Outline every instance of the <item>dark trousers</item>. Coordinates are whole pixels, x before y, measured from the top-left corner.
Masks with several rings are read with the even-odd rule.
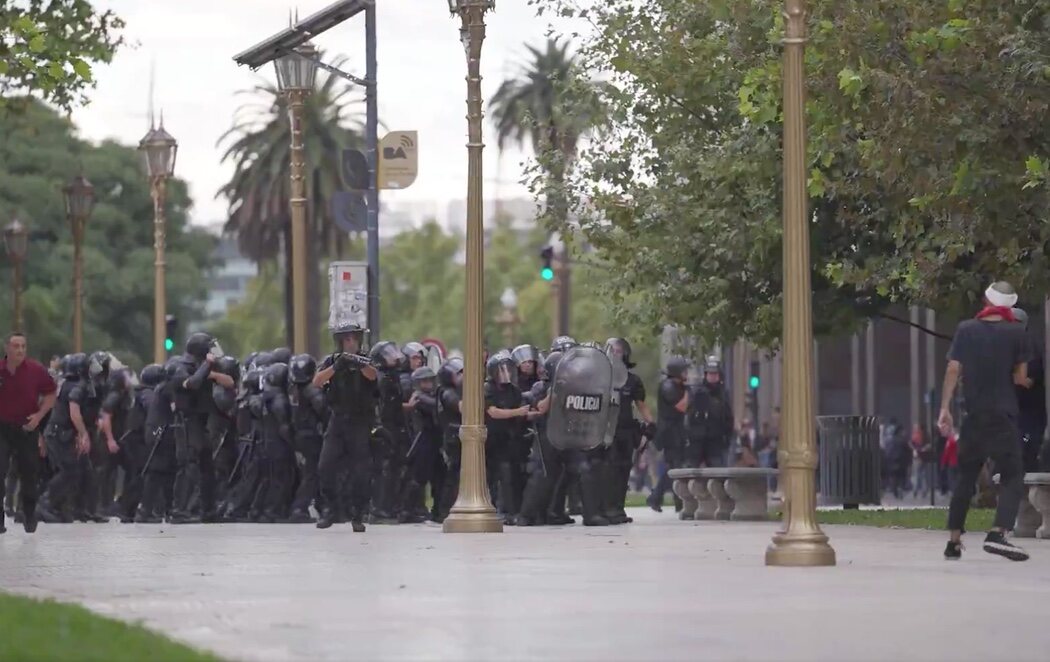
[[[215,480],[211,444],[206,430],[207,414],[187,413],[182,416],[182,426],[174,425],[176,459],[178,467],[175,482],[175,512],[184,515],[190,515],[190,506],[195,490],[199,488],[201,515],[209,515],[215,512],[214,486]]]
[[[279,519],[287,518],[294,493],[297,474],[294,454],[290,446],[282,439],[269,439],[266,443],[266,453],[268,460],[267,494],[264,503],[263,511],[268,516]]]
[[[612,446],[607,450],[604,467],[603,490],[604,494],[605,512],[608,516],[625,517],[625,504],[628,485],[633,464],[634,453],[640,442],[640,431],[636,428],[617,429]]]
[[[24,512],[31,512],[30,509],[35,509],[38,495],[40,463],[39,448],[37,443],[38,431],[26,432],[19,426],[0,422],[0,481],[8,477],[8,471],[12,457],[17,470],[20,486],[19,503]]]
[[[333,508],[341,502],[339,477],[344,467],[349,467],[350,511],[351,521],[361,521],[367,513],[370,494],[370,482],[372,466],[370,443],[370,422],[355,419],[345,414],[332,413],[325,435],[319,460],[319,472],[322,494],[328,508]]]
[[[452,437],[451,433],[446,433],[443,444],[443,448],[447,469],[445,473],[445,482],[441,491],[440,502],[437,519],[442,520],[448,516],[458,497],[462,454],[462,445],[458,437]]]
[[[987,460],[991,459],[995,467],[994,471],[1000,474],[999,495],[994,527],[1009,531],[1014,526],[1024,490],[1020,437],[1014,418],[996,413],[975,412],[968,415],[964,421],[959,440],[958,476],[950,502],[948,524],[949,531],[964,530],[966,517],[975,489],[978,476]]]
[[[318,466],[323,442],[322,438],[317,434],[298,434],[296,444],[296,451],[299,459],[300,481],[293,502],[292,511],[298,511],[307,512],[310,505],[319,499],[320,486]],[[322,502],[317,502],[318,511],[323,509]]]
[[[656,503],[663,503],[664,495],[672,488],[672,482],[668,475],[667,470],[685,467],[685,449],[683,441],[676,437],[665,442],[663,449],[666,469],[661,475],[657,484],[654,488],[651,497]],[[675,495],[676,510],[681,507],[679,498]]]

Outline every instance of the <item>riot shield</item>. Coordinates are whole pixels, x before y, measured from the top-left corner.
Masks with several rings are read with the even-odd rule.
[[[602,350],[594,347],[576,346],[567,350],[560,362],[551,381],[550,404],[547,429],[548,437],[552,445],[559,450],[590,450],[604,444],[610,421],[613,371],[611,362]]]
[[[619,410],[621,405],[620,398],[621,389],[626,385],[628,378],[628,369],[624,363],[621,356],[617,354],[607,354],[612,369],[611,376],[610,407],[609,419],[604,438],[604,446],[609,447],[613,444],[619,419]]]

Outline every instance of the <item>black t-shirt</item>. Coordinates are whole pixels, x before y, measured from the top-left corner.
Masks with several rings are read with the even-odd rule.
[[[523,405],[522,394],[514,384],[497,385],[487,380],[484,385],[486,416],[486,422],[489,438],[498,441],[504,441],[518,432],[522,424],[522,418],[494,419],[487,415],[488,407],[494,407],[498,409],[516,409]]]
[[[439,419],[444,429],[446,436],[450,438],[458,438],[458,430],[461,423],[461,413],[460,408],[461,400],[461,396],[456,388],[442,387],[438,395],[438,411]]]
[[[70,404],[75,403],[81,407],[81,415],[84,416],[84,408],[89,399],[90,388],[76,380],[67,379],[61,384],[49,425],[60,431],[74,428],[70,414]],[[85,426],[87,422],[85,417]]]
[[[948,356],[949,360],[958,361],[962,366],[962,389],[967,411],[1004,414],[1016,417],[1018,413],[1018,404],[1013,381],[1013,370],[1019,364],[1028,362],[1032,357],[1032,348],[1023,327],[1018,324],[971,319],[961,322],[956,331]]]
[[[147,432],[166,426],[171,422],[173,411],[173,398],[170,386],[166,385],[162,385],[154,389],[154,394],[148,405],[146,421]]]
[[[686,385],[670,378],[665,378],[660,384],[658,396],[658,422],[664,424],[683,425],[685,414],[677,410],[676,406],[682,399],[686,392]]]

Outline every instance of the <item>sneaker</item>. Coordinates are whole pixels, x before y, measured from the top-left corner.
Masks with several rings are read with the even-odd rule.
[[[351,521],[351,525],[353,533],[363,533],[366,529],[364,524],[360,519],[356,519]]]
[[[944,552],[944,556],[946,560],[957,560],[961,559],[963,547],[962,543],[949,541]]]
[[[320,517],[317,521],[315,526],[319,529],[326,529],[331,527],[334,523],[335,518],[332,512],[328,511],[322,513]]]
[[[654,511],[658,513],[662,512],[662,505],[659,500],[656,499],[656,495],[651,493],[646,500],[647,505]]]
[[[1003,533],[993,531],[988,533],[984,542],[983,547],[984,551],[993,554],[999,555],[1013,561],[1025,561],[1029,559],[1029,555],[1021,548],[1009,542]]]

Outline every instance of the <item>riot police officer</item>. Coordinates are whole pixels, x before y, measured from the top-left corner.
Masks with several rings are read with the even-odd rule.
[[[102,402],[99,430],[100,441],[104,446],[106,453],[98,458],[98,462],[95,466],[98,492],[96,499],[98,512],[104,516],[116,515],[120,516],[119,507],[114,500],[115,490],[116,470],[126,462],[123,451],[125,438],[127,431],[127,420],[131,408],[134,384],[133,374],[128,368],[111,366],[106,384],[106,392]]]
[[[287,521],[296,478],[296,469],[291,406],[288,396],[288,367],[286,363],[276,362],[266,368],[262,397],[262,437],[264,445],[266,474],[262,489],[266,493],[259,498],[260,504],[256,521],[266,523]]]
[[[251,521],[253,503],[260,492],[260,484],[263,480],[264,450],[261,439],[263,406],[262,402],[263,376],[265,370],[272,362],[272,355],[267,352],[257,354],[248,361],[237,404],[236,417],[237,439],[237,456],[227,480],[228,486],[224,517],[228,520],[240,522]]]
[[[117,513],[122,523],[133,523],[143,495],[144,480],[142,475],[149,449],[146,440],[146,423],[150,404],[154,396],[154,390],[165,381],[164,367],[157,364],[151,364],[144,367],[140,373],[137,383],[133,385],[123,433],[119,442],[121,462],[124,478],[124,483],[117,505]]]
[[[362,352],[365,330],[355,323],[343,323],[331,329],[338,350],[326,358],[313,380],[314,385],[325,389],[327,403],[331,411],[319,462],[322,495],[325,501],[325,509],[317,523],[318,528],[329,528],[336,520],[335,508],[339,501],[339,472],[345,463],[350,463],[350,520],[354,532],[363,532],[365,528],[363,521],[368,509],[371,460],[370,435],[375,419],[378,371]]]
[[[169,519],[173,525],[201,521],[216,521],[214,484],[215,480],[211,446],[207,434],[207,420],[213,407],[211,381],[231,388],[234,383],[232,378],[216,370],[214,364],[223,354],[220,346],[209,333],[197,332],[188,338],[184,355],[178,358],[173,387],[175,406],[175,418],[172,425],[175,435],[178,470],[176,475],[174,511]],[[201,517],[197,518],[191,510],[191,498],[199,487]]]
[[[533,386],[539,379],[539,351],[535,346],[527,344],[516,346],[511,354],[517,368],[518,376],[518,387],[523,395],[530,393]]]
[[[234,380],[231,386],[216,382],[212,383],[212,399],[214,406],[208,414],[207,432],[211,447],[215,474],[215,498],[218,513],[224,513],[228,494],[228,478],[232,472],[237,459],[237,435],[236,422],[238,389],[241,378],[241,367],[235,357],[225,356],[216,361],[214,369]]]
[[[440,505],[435,521],[442,522],[448,515],[458,496],[462,450],[459,433],[462,422],[461,399],[464,364],[461,358],[451,358],[442,365],[438,372],[438,392],[437,399],[438,415],[443,434],[442,453],[446,463],[445,484],[441,492]]]
[[[53,474],[36,506],[36,516],[41,521],[51,523],[73,521],[67,512],[81,486],[81,473],[90,466],[85,460],[91,448],[90,432],[84,417],[92,389],[88,356],[81,352],[63,357],[62,364],[64,379],[60,387],[53,411],[44,434],[48,459],[53,469]]]
[[[528,478],[516,524],[520,526],[529,526],[560,522],[551,522],[548,513],[558,483],[561,479],[564,471],[562,454],[551,445],[547,433],[547,412],[536,410],[529,413],[528,419],[532,422],[533,433],[532,438],[533,442],[528,465]],[[536,382],[531,390],[529,399],[538,407],[546,401],[550,383],[558,363],[563,355],[559,350],[549,353],[544,362],[543,380]]]
[[[710,467],[725,467],[728,462],[728,452],[734,428],[734,419],[730,398],[723,382],[721,361],[715,356],[710,356],[705,360],[703,381],[691,389],[686,420],[688,435],[688,443],[685,456],[685,466],[698,467],[702,465]]]
[[[631,359],[631,346],[625,338],[611,338],[606,341],[605,351],[612,358],[618,358],[628,370],[627,380],[619,390],[620,401],[615,435],[605,457],[604,501],[606,517],[612,525],[631,522],[625,511],[626,496],[631,471],[633,467],[635,452],[639,448],[643,429],[648,430],[654,421],[646,403],[646,393],[643,381],[631,370],[635,365]],[[640,425],[634,411],[641,415],[644,425]]]
[[[657,408],[657,429],[654,443],[658,449],[663,450],[666,465],[670,469],[683,467],[686,441],[685,426],[685,413],[688,407],[689,399],[686,380],[689,363],[682,357],[671,358],[665,368],[665,376],[659,385]],[[671,486],[671,481],[665,472],[647,499],[647,503],[654,511],[661,512],[664,495]],[[677,497],[675,497],[676,510],[681,509]]]
[[[402,349],[406,362],[406,374],[410,375],[419,368],[427,364],[428,354],[427,348],[423,344],[413,341],[405,344]]]
[[[173,498],[175,474],[177,467],[174,431],[172,427],[174,414],[175,379],[181,369],[180,360],[174,356],[165,363],[163,380],[154,388],[152,397],[148,403],[145,427],[145,440],[149,448],[143,468],[143,494],[135,519],[135,523],[160,523],[165,515],[170,515]]]
[[[382,341],[374,345],[370,353],[371,361],[378,371],[378,391],[379,425],[374,434],[373,457],[375,464],[372,497],[372,519],[377,522],[390,523],[399,516],[401,509],[401,478],[404,467],[404,459],[410,445],[401,377],[404,356],[395,343],[388,341]]]
[[[486,460],[488,480],[492,494],[498,494],[498,503],[508,524],[513,524],[520,509],[521,492],[525,489],[522,474],[524,461],[527,457],[528,449],[522,450],[524,435],[523,422],[530,408],[525,404],[517,384],[518,379],[516,365],[509,351],[501,350],[491,356],[486,364],[487,378],[484,385],[485,413],[487,431],[486,444]],[[497,485],[499,490],[492,490]]]
[[[445,481],[445,465],[441,454],[443,438],[442,426],[439,417],[437,393],[437,375],[429,366],[421,366],[412,372],[411,379],[413,390],[410,398],[413,440],[406,456],[409,468],[406,480],[406,503],[422,508],[424,489],[428,484],[433,501],[429,517],[434,520],[439,519],[440,500]],[[421,513],[416,510],[403,511],[400,519],[401,523],[417,523],[426,520],[428,514],[424,508]]]
[[[320,488],[318,472],[318,463],[322,447],[322,436],[328,420],[328,410],[323,391],[312,384],[317,368],[315,359],[306,353],[293,357],[289,370],[290,387],[289,396],[292,407],[292,425],[294,433],[295,450],[300,466],[300,482],[294,498],[289,521],[299,523],[307,523],[315,521],[309,511],[310,504],[315,504],[319,513],[325,509],[320,498]]]
[[[98,508],[98,480],[96,474],[96,467],[101,467],[108,459],[108,453],[99,431],[99,421],[108,378],[109,353],[105,352],[95,352],[87,357],[90,384],[85,388],[86,396],[81,406],[81,413],[91,441],[91,446],[88,453],[80,458],[81,469],[78,473],[79,483],[74,496],[75,518],[82,522],[107,522],[107,518],[101,515]]]

